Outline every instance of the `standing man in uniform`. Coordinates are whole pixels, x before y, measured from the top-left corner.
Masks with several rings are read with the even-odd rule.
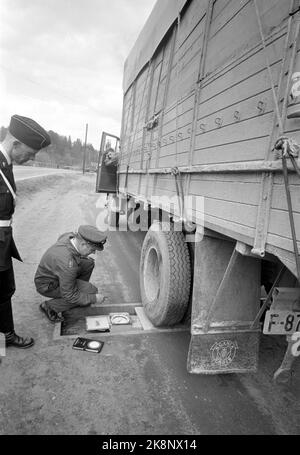
[[[24,117],[17,115],[12,115],[7,134],[0,146],[0,332],[5,334],[6,346],[14,346],[20,348],[29,348],[34,344],[34,340],[29,337],[21,337],[15,333],[11,301],[11,299],[15,291],[15,285],[12,258],[21,259],[13,239],[12,230],[12,216],[14,212],[16,187],[14,179],[12,163],[21,164],[34,159],[38,151],[51,143],[49,135],[40,125],[30,118]]]
[[[89,281],[94,268],[94,259],[87,257],[97,250],[102,252],[108,236],[103,232],[99,231],[95,226],[87,225],[83,225],[78,228],[77,233],[69,232],[63,234],[58,238],[57,242],[48,249],[42,257],[34,278],[36,289],[42,295],[51,299],[40,304],[40,309],[52,323],[60,322],[64,318],[59,314],[79,306],[88,306],[95,303],[103,303],[106,297],[99,293],[97,288]]]

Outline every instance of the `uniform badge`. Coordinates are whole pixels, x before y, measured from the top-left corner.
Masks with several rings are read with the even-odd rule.
[[[74,267],[74,263],[73,259],[70,259],[68,264],[69,268],[73,268]]]

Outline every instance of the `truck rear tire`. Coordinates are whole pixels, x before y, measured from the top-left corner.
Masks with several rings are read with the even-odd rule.
[[[175,232],[170,229],[170,225],[167,223],[154,222],[145,237],[142,248],[140,266],[140,283],[142,302],[146,313],[151,322],[156,326],[171,326],[181,321],[188,307],[191,284],[191,265],[188,247],[182,232]]]

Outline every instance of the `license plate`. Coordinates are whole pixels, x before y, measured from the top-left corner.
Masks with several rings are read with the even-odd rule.
[[[263,332],[265,334],[272,334],[270,335],[276,334],[280,335],[291,334],[300,331],[300,312],[287,311],[275,310],[270,310],[266,312],[265,317]]]

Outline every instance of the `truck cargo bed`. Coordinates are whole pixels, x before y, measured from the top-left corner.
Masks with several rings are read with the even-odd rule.
[[[181,180],[185,196],[204,197],[204,225],[210,229],[250,245],[255,253],[263,257],[266,252],[274,254],[296,275],[296,265],[281,161],[271,149],[282,134],[300,143],[300,118],[287,118],[291,107],[295,110],[298,100],[290,101],[291,75],[300,69],[299,21],[295,12],[299,6],[299,1],[256,0],[198,0],[184,1],[160,0],[156,5],[125,65],[123,117],[121,139],[121,157],[119,171],[119,191],[132,196],[136,199],[151,202],[151,196],[178,196],[176,178]],[[297,243],[300,248],[300,179],[288,162],[290,188]],[[194,222],[200,222],[202,215],[195,208],[191,217]]]

